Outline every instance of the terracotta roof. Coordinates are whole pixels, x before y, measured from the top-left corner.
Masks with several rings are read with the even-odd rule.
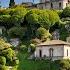
[[[65,42],[61,40],[50,40],[52,41],[47,41],[39,44],[36,46],[44,46],[42,45],[46,46],[49,45],[47,46],[52,45],[70,45],[70,43]]]

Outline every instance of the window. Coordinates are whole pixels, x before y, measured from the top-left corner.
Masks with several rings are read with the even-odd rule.
[[[66,2],[66,7],[68,5]]]
[[[51,2],[51,8],[53,8],[53,4]]]
[[[61,7],[61,3],[59,3],[59,9]]]
[[[68,0],[68,4],[70,1],[70,0]]]
[[[39,50],[39,56],[42,57],[42,50]]]
[[[45,6],[46,8],[46,4],[45,2]]]
[[[46,0],[45,1],[46,3]]]
[[[53,57],[53,48],[50,48],[49,51],[49,57]]]
[[[68,55],[68,48],[67,50],[67,57]]]
[[[43,5],[41,5],[41,9],[43,9]]]

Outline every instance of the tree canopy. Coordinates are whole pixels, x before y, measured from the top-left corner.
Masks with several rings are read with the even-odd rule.
[[[61,15],[62,18],[70,17],[70,7],[66,7],[63,11]]]
[[[59,22],[59,17],[57,13],[55,11],[51,10],[46,10],[48,11],[44,10],[32,9],[34,10],[31,10],[27,13],[26,18],[26,19],[28,23],[29,24],[33,26],[33,25],[38,24],[42,27],[46,28],[47,29],[48,29],[57,22]],[[55,17],[52,17],[53,16]]]

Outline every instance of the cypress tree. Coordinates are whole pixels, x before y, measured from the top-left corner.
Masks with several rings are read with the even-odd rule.
[[[15,1],[14,0],[10,0],[9,7],[11,7],[15,5]]]

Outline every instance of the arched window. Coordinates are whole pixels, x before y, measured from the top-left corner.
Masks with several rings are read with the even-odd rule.
[[[68,48],[67,50],[67,57],[68,55]]]
[[[50,48],[49,51],[49,57],[53,57],[53,48]]]
[[[61,8],[61,3],[59,3],[59,8]]]
[[[51,8],[53,8],[53,4],[51,2]]]
[[[42,57],[42,50],[39,50],[39,56]]]

